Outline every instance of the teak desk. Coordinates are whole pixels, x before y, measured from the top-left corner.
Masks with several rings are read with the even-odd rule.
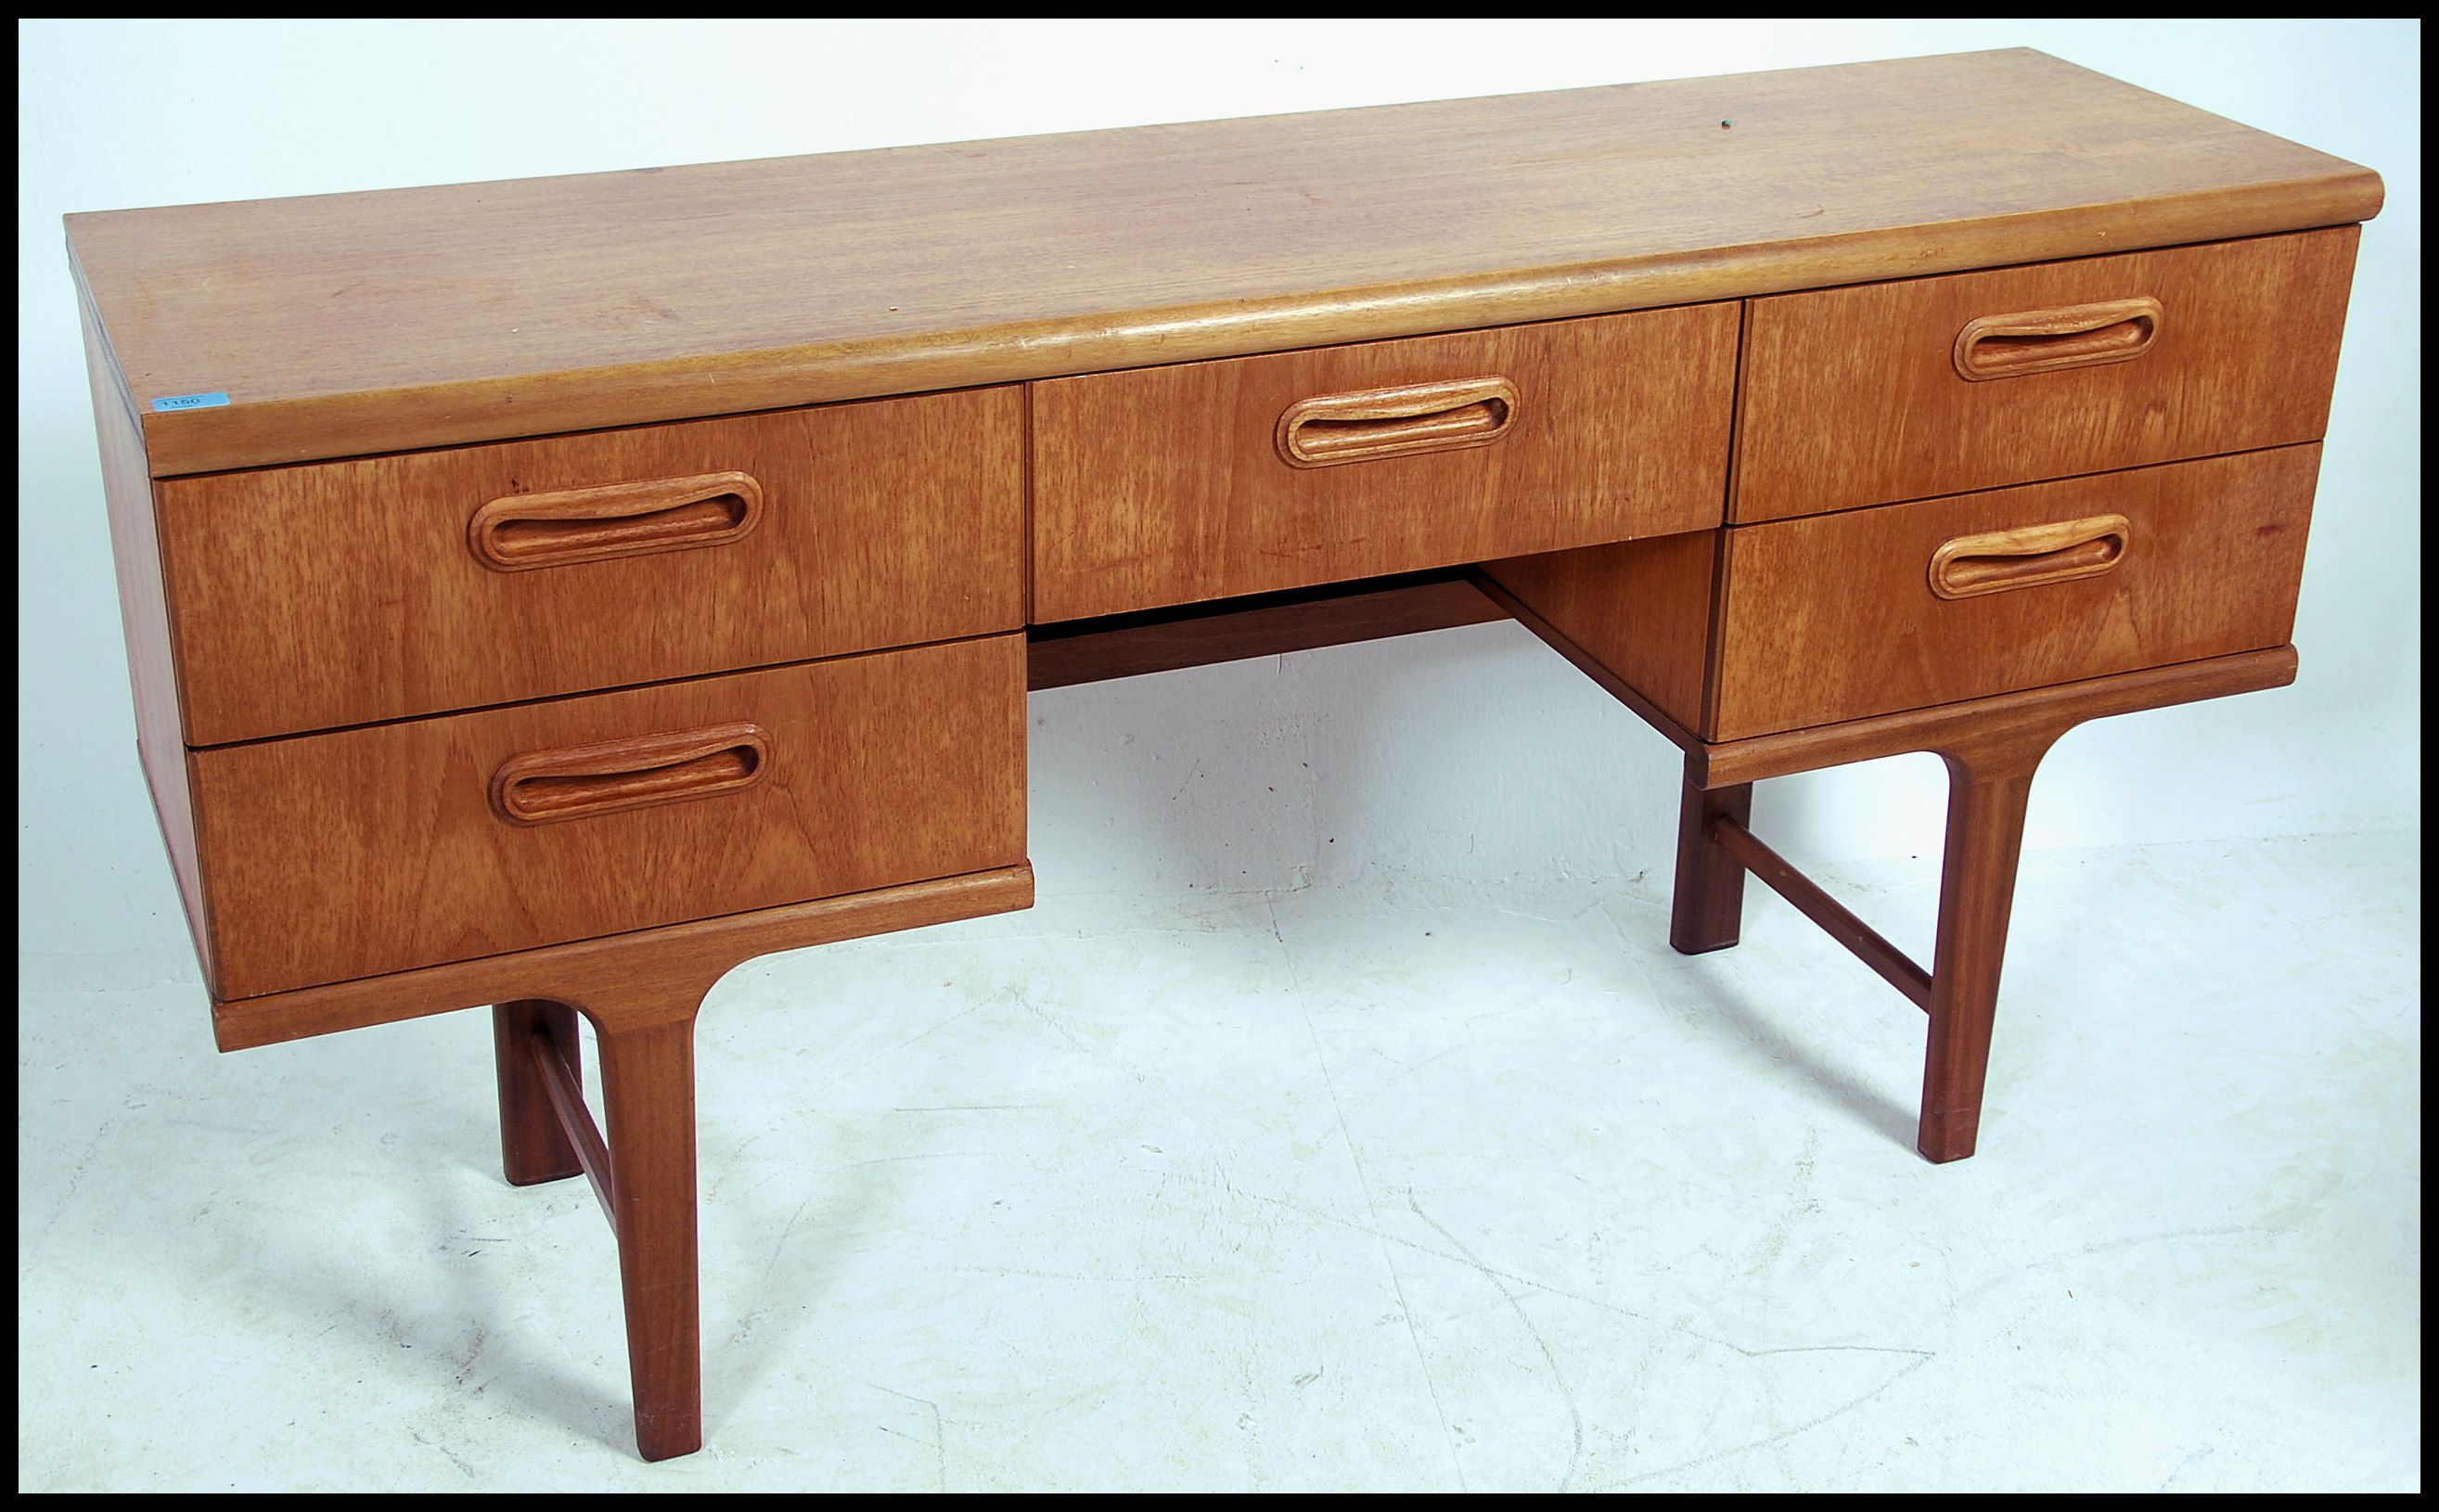
[[[1940,1163],[1972,1154],[2027,793],[2043,751],[2082,720],[2289,683],[2293,614],[2359,229],[2382,202],[2375,173],[2025,50],[1487,99],[579,177],[70,217],[142,753],[225,1050],[491,1005],[507,1179],[590,1178],[612,1217],[623,1272],[638,1440],[648,1459],[700,1447],[692,1024],[708,987],[751,955],[1026,906],[1025,690],[1513,615],[1685,751],[1671,944],[1689,953],[1734,945],[1747,873],[1775,888],[1929,1014],[1919,1149]],[[1746,827],[1754,781],[1914,750],[1944,756],[1951,781],[1935,956],[1926,970],[1799,874]],[[576,1015],[598,1031],[607,1137],[582,1097]]]

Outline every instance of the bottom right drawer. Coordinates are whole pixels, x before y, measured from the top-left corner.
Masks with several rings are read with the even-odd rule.
[[[2290,637],[2321,447],[2306,444],[1729,529],[1711,738],[1727,740],[2285,644]]]

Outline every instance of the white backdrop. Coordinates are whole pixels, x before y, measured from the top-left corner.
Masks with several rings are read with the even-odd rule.
[[[59,216],[63,212],[639,167],[1586,85],[2027,44],[2379,169],[2389,203],[2364,234],[2300,614],[2303,679],[2295,689],[2115,720],[2072,734],[2051,757],[2034,800],[2034,848],[2395,828],[2418,824],[2419,23],[1925,22],[1407,23],[30,24],[20,25],[21,951],[74,953],[184,945],[184,930],[137,768],[93,433]],[[1045,889],[1291,886],[1377,868],[1472,881],[1667,876],[1676,776],[1670,750],[1521,631],[1496,627],[1035,696],[1032,850]],[[1775,783],[1762,794],[1759,823],[1799,858],[1935,856],[1941,782],[1929,756]]]

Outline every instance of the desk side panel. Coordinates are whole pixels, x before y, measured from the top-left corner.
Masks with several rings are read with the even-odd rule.
[[[186,917],[207,980],[214,974],[207,918],[201,883],[189,776],[151,480],[142,435],[124,397],[109,352],[90,306],[80,298],[80,309],[135,718],[139,756],[169,857]]]
[[[1723,530],[1706,530],[1649,540],[1488,562],[1483,572],[1538,618],[1687,731],[1705,729],[1705,699],[1713,642],[1713,592]]]

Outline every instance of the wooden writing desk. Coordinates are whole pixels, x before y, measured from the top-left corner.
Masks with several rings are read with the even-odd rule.
[[[1734,945],[1748,872],[1778,890],[1929,1014],[1920,1149],[1934,1162],[1972,1153],[2026,797],[2041,753],[2082,720],[2290,682],[2289,634],[2358,232],[2382,197],[2374,173],[2026,51],[1402,107],[697,168],[70,217],[145,765],[226,1050],[492,1005],[507,1175],[519,1183],[589,1175],[613,1218],[624,1277],[639,1447],[655,1459],[700,1446],[692,1023],[711,983],[752,955],[1025,906],[1025,690],[1514,615],[1686,752],[1671,943],[1688,952]],[[1903,956],[1745,827],[1756,780],[1909,751],[1939,752],[1952,776],[1936,952],[1928,969]],[[598,1031],[607,1138],[583,1105],[577,1014]]]

